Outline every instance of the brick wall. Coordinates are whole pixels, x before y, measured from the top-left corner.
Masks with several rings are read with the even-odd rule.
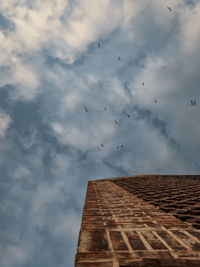
[[[194,227],[193,222],[182,221],[169,212],[167,213],[159,208],[159,205],[153,205],[149,202],[164,198],[164,192],[160,189],[164,178],[160,176],[155,177],[151,176],[144,176],[142,177],[134,177],[93,181],[89,181],[83,214],[76,258],[76,266],[81,267],[86,266],[90,267],[97,266],[112,267],[128,266],[200,266],[200,231]],[[165,177],[165,181],[168,180],[172,187],[177,188],[173,182],[176,178],[169,177]],[[146,192],[146,195],[141,196],[138,192]],[[190,189],[189,184],[185,190]],[[150,185],[148,188],[145,183]],[[200,180],[196,179],[199,184]],[[160,191],[160,195],[156,194]],[[153,182],[157,179],[157,182]],[[150,199],[147,198],[147,194]]]

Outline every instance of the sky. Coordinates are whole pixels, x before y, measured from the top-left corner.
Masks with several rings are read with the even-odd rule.
[[[144,174],[199,174],[200,168],[200,96],[199,92],[200,77],[199,73],[200,59],[200,0],[97,0],[1,0],[0,7],[0,201],[0,249],[1,267],[69,267],[73,266],[86,190],[88,180]]]

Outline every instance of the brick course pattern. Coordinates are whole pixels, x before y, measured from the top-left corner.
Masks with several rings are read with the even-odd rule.
[[[192,185],[199,187],[200,183],[199,177],[167,176],[137,176],[135,177],[129,177],[91,181],[89,182],[87,191],[80,232],[75,266],[80,267],[86,266],[91,267],[149,266],[166,266],[200,266],[200,230],[198,230],[198,223],[199,215],[195,213],[195,221],[185,220],[184,222],[172,214],[178,215],[182,206],[178,205],[178,195],[181,200],[186,199],[191,200],[192,196]],[[176,213],[173,208],[173,214],[160,209],[161,205],[156,202],[164,198],[171,198],[167,195],[170,189],[174,198],[173,204],[178,206]],[[192,203],[198,207],[198,201]],[[186,187],[179,185],[185,183]],[[195,194],[194,200],[196,196],[197,188]]]
[[[180,220],[190,222],[196,229],[200,229],[200,176],[189,176],[185,175],[175,176],[164,175],[162,176],[156,175],[136,177],[133,180],[131,177],[126,179],[117,179],[112,181],[114,182],[126,190],[136,195],[144,200],[149,202],[154,205],[158,206],[161,210],[172,213],[176,217],[180,219]]]

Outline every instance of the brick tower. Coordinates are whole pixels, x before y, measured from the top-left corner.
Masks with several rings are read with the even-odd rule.
[[[173,266],[188,267],[193,266],[200,267],[200,176],[182,175],[146,175],[142,176],[127,177],[92,181],[89,181],[83,214],[76,258],[76,267],[98,267],[143,266],[148,267],[159,266],[168,267]]]

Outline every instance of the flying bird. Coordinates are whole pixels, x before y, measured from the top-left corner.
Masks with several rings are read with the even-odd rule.
[[[100,49],[100,43],[98,41],[98,46]]]
[[[114,119],[115,124],[119,126],[118,122],[115,120]]]
[[[85,107],[85,111],[88,112],[88,110],[86,106]]]
[[[118,60],[120,61],[121,59],[122,58],[118,56]]]
[[[155,99],[154,98],[154,103],[158,104],[157,103],[157,100]]]
[[[127,117],[130,118],[130,114],[127,114]]]
[[[107,109],[107,107],[104,107],[105,112]]]
[[[196,106],[196,100],[192,100],[190,101],[191,105],[192,106]]]
[[[119,149],[123,147],[123,145],[121,144],[117,146],[117,149]]]
[[[190,102],[192,106],[196,106],[196,100],[191,100]]]
[[[168,10],[172,12],[172,8],[168,6],[167,5]]]
[[[101,147],[104,147],[104,144],[101,144]]]
[[[144,87],[144,82],[142,84]]]

